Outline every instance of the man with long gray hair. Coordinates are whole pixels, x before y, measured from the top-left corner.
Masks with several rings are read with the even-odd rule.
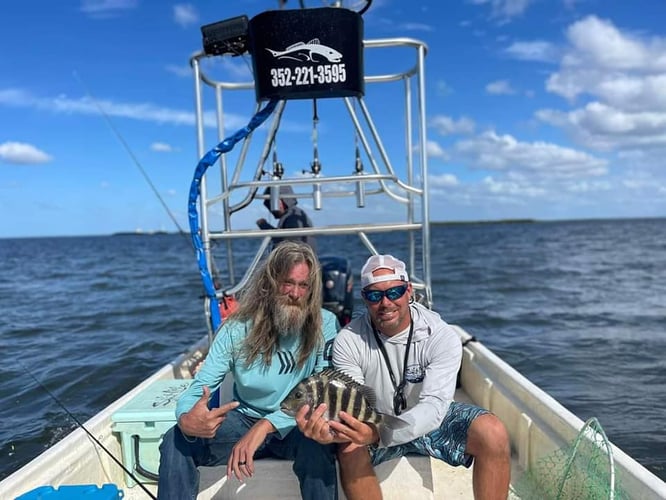
[[[207,357],[192,383],[179,399],[176,410],[177,424],[166,433],[160,448],[161,456],[159,472],[158,499],[196,498],[199,487],[199,466],[227,465],[227,476],[243,481],[254,474],[254,460],[267,457],[294,460],[293,469],[300,482],[301,494],[304,499],[337,499],[337,485],[335,449],[304,437],[293,419],[280,411],[280,403],[298,382],[330,365],[332,344],[338,330],[338,322],[333,314],[321,308],[322,287],[320,266],[311,247],[303,242],[287,241],[277,246],[253,275],[239,299],[239,307],[218,330]],[[229,373],[234,379],[234,400],[215,408],[208,408],[209,395],[216,390]]]

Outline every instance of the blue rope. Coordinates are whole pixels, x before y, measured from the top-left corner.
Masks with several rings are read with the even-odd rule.
[[[255,114],[246,126],[221,142],[202,157],[195,170],[189,193],[188,206],[188,212],[190,231],[206,296],[211,299],[211,324],[214,332],[221,325],[221,318],[213,280],[210,271],[207,266],[206,259],[200,232],[199,218],[197,201],[200,194],[200,187],[201,181],[207,169],[217,161],[221,154],[231,151],[236,144],[245,138],[271,115],[279,101],[278,99],[271,99],[265,107]]]

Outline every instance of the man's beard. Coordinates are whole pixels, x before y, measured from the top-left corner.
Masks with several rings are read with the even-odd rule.
[[[274,327],[280,336],[286,336],[295,333],[300,333],[306,320],[307,313],[303,303],[300,301],[292,301],[289,297],[285,297],[285,299],[276,301],[274,309],[273,319]]]

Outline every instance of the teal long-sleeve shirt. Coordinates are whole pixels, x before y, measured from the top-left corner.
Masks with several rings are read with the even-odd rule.
[[[180,396],[176,408],[176,418],[189,411],[203,394],[203,386],[208,386],[212,393],[219,387],[227,374],[231,374],[234,380],[233,393],[234,400],[240,403],[237,410],[246,415],[256,418],[265,418],[274,426],[282,438],[296,426],[295,419],[283,413],[280,409],[280,404],[298,382],[314,373],[331,366],[331,355],[333,342],[339,328],[335,315],[328,311],[322,309],[322,331],[323,341],[319,349],[312,353],[300,369],[297,365],[300,337],[296,336],[281,337],[278,349],[273,353],[270,366],[266,367],[259,357],[248,367],[240,354],[244,340],[249,332],[250,324],[234,321],[225,322],[216,335],[206,359],[188,389]],[[228,401],[221,401],[222,405]]]

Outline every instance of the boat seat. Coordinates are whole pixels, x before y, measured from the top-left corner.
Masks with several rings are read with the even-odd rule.
[[[255,500],[280,498],[297,500],[301,498],[298,481],[292,470],[292,461],[269,459],[255,461],[255,476],[247,480],[244,484],[235,479],[227,481],[225,466],[200,468],[201,482],[198,500],[217,500],[250,499]],[[441,494],[435,495],[435,484],[432,464],[438,461],[422,456],[407,456],[380,464],[376,469],[385,500],[402,500],[406,499],[423,500],[442,498]],[[340,499],[345,498],[340,485],[339,486]],[[464,498],[456,496],[446,498]],[[436,478],[441,483],[442,478]],[[443,467],[450,467],[443,463]],[[469,483],[471,489],[471,477]]]

